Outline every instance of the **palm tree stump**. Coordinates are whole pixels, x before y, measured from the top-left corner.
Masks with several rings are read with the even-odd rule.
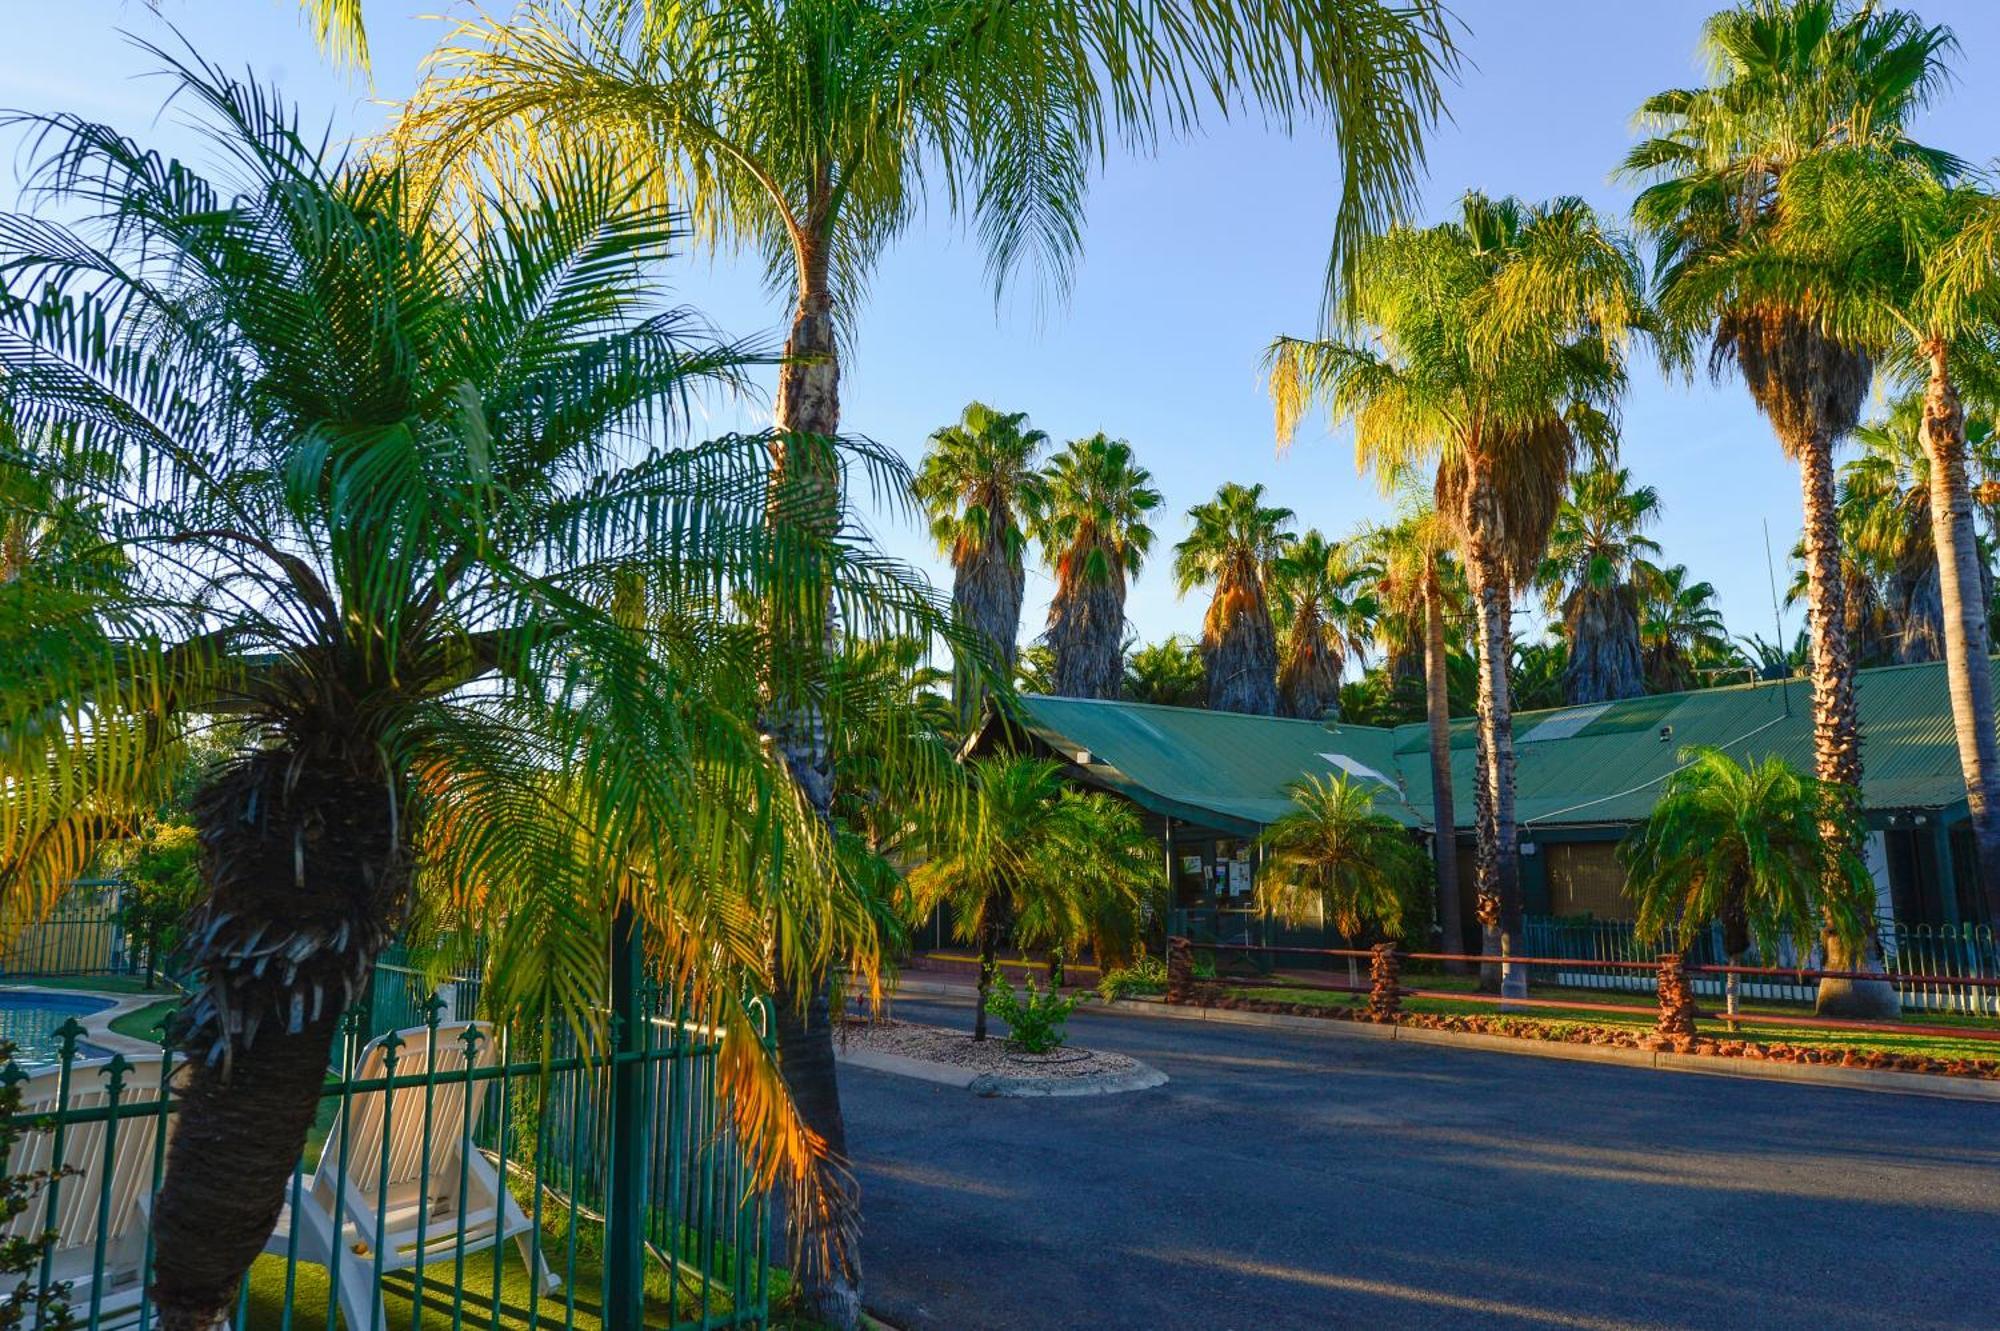
[[[1404,991],[1400,985],[1400,957],[1393,942],[1383,942],[1373,945],[1370,971],[1371,987],[1368,1002],[1369,1018],[1377,1023],[1394,1024],[1401,1016],[1401,1001]]]
[[[1657,1031],[1660,1036],[1675,1040],[1692,1040],[1696,1034],[1696,1018],[1698,1010],[1693,988],[1685,967],[1683,954],[1669,953],[1660,956],[1657,984],[1659,1007]]]

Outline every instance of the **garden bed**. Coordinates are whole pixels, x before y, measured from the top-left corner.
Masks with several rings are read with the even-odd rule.
[[[1031,1054],[1014,1047],[999,1033],[977,1042],[965,1031],[907,1022],[850,1020],[844,1024],[839,1037],[841,1056],[860,1065],[965,1086],[984,1095],[1052,1095],[1085,1094],[1143,1088],[1164,1083],[1166,1077],[1137,1060],[1118,1053],[1067,1046],[1042,1054]]]
[[[2000,1048],[1991,1056],[1971,1056],[1967,1041],[1951,1041],[1948,1035],[1906,1037],[1910,1043],[1900,1048],[1871,1047],[1854,1041],[1851,1033],[1833,1031],[1799,1034],[1787,1028],[1775,1037],[1757,1029],[1754,1015],[1746,1013],[1739,1033],[1667,1037],[1651,1030],[1652,1009],[1636,1007],[1631,1021],[1598,1013],[1581,1019],[1448,1010],[1422,1010],[1427,1000],[1408,1000],[1395,1024],[1410,1027],[1543,1041],[1730,1058],[2000,1080]],[[1361,996],[1274,987],[1246,991],[1205,983],[1197,989],[1195,1005],[1351,1021],[1374,1022]],[[1439,1001],[1440,1008],[1472,1006]]]

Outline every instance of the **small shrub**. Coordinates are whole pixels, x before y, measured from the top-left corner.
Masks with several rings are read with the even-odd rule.
[[[1098,993],[1106,1002],[1136,994],[1148,995],[1164,993],[1167,985],[1167,969],[1163,960],[1142,954],[1130,966],[1113,969],[1104,976],[1098,987]]]
[[[1061,1047],[1066,1041],[1066,1022],[1080,1001],[1079,997],[1065,997],[1055,990],[1043,992],[1030,976],[1026,982],[1026,1000],[1017,997],[1012,988],[1004,983],[993,989],[987,1000],[987,1011],[1009,1025],[1010,1043],[1027,1053],[1040,1055]]]

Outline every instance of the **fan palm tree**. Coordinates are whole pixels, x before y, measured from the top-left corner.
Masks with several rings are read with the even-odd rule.
[[[1126,660],[1123,695],[1131,701],[1172,706],[1200,708],[1206,705],[1206,671],[1197,644],[1177,635],[1131,653]]]
[[[1071,442],[1047,469],[1046,509],[1035,517],[1035,536],[1057,579],[1045,636],[1055,658],[1051,691],[1062,697],[1115,698],[1122,683],[1126,590],[1151,548],[1154,534],[1145,517],[1162,502],[1147,470],[1135,464],[1130,444],[1100,434]]]
[[[105,127],[68,115],[31,118],[32,182],[74,225],[14,214],[0,224],[0,407],[22,441],[10,464],[92,488],[98,534],[129,566],[84,598],[29,578],[0,586],[0,893],[44,909],[108,835],[159,806],[191,738],[206,730],[225,759],[202,772],[190,803],[204,845],[205,897],[191,928],[194,986],[182,1012],[191,1072],[152,1225],[162,1326],[206,1329],[227,1310],[277,1215],[319,1101],[333,1029],[405,918],[446,913],[508,923],[486,991],[498,1015],[565,1010],[588,1033],[616,911],[646,919],[654,963],[722,1033],[737,1125],[806,1206],[824,1209],[829,1160],[764,1057],[748,1004],[778,976],[810,974],[832,955],[871,975],[879,944],[866,903],[822,824],[804,815],[754,723],[760,676],[814,700],[836,734],[846,711],[807,652],[770,659],[761,630],[719,610],[740,598],[795,603],[830,596],[859,630],[925,640],[950,623],[918,585],[767,504],[771,462],[762,436],[668,447],[694,392],[739,383],[743,353],[697,342],[698,320],[660,305],[651,272],[681,238],[671,217],[601,169],[551,176],[479,234],[423,214],[401,170],[373,160],[328,166],[273,95],[157,52],[230,161],[227,189]],[[839,456],[903,485],[892,456],[836,442]],[[781,943],[740,924],[774,918]]]
[[[1893,404],[1885,419],[1860,425],[1852,435],[1861,452],[1840,466],[1835,512],[1844,548],[1876,586],[1872,595],[1882,603],[1892,638],[1892,658],[1899,663],[1935,662],[1944,654],[1944,609],[1937,548],[1933,539],[1929,462],[1917,437],[1921,422],[1921,402],[1908,396]],[[1984,605],[1984,588],[1974,591]]]
[[[988,649],[989,668],[1010,676],[1015,663],[1025,578],[1023,562],[1027,518],[1042,505],[1044,481],[1036,462],[1048,436],[1028,426],[1025,413],[1002,413],[976,401],[966,407],[959,422],[936,431],[913,483],[913,494],[931,517],[931,533],[954,566],[953,604],[966,625]],[[982,706],[975,674],[961,670],[955,686],[962,724],[970,725]]]
[[[1364,783],[1339,775],[1329,778],[1310,775],[1286,787],[1293,806],[1266,828],[1257,840],[1264,856],[1256,880],[1259,909],[1294,926],[1316,917],[1350,940],[1373,928],[1394,939],[1425,925],[1421,888],[1425,859],[1407,829],[1374,808],[1374,798]]]
[[[1531,578],[1581,444],[1599,446],[1608,435],[1606,412],[1623,392],[1626,339],[1642,318],[1641,280],[1631,248],[1577,199],[1538,205],[1468,194],[1454,220],[1426,229],[1398,228],[1363,247],[1345,310],[1355,341],[1278,340],[1269,354],[1280,439],[1288,439],[1305,407],[1317,403],[1356,427],[1357,461],[1392,485],[1435,462],[1438,506],[1455,528],[1477,605],[1481,760],[1476,766],[1492,799],[1480,801],[1479,876],[1481,910],[1491,948],[1508,953],[1518,941],[1521,914],[1508,663],[1512,660],[1510,619],[1513,594]],[[1509,964],[1502,981],[1512,994],[1525,994],[1525,972]]]
[[[1659,547],[1642,532],[1659,514],[1659,496],[1652,486],[1633,487],[1627,468],[1601,465],[1576,475],[1552,527],[1547,551],[1537,575],[1549,612],[1560,617],[1570,649],[1563,679],[1564,700],[1571,705],[1633,697],[1644,691],[1640,636],[1640,597],[1634,585],[1634,567]]]
[[[1136,918],[1139,893],[1158,879],[1151,842],[1145,843],[1144,871],[1135,877],[1131,835],[1137,817],[1126,823],[1097,803],[1064,790],[1058,763],[1021,754],[979,759],[971,765],[976,807],[972,817],[952,820],[933,829],[926,847],[930,857],[908,876],[910,918],[923,919],[948,902],[959,938],[978,947],[980,966],[974,1040],[987,1038],[986,1001],[998,973],[997,952],[1002,938],[1011,934],[1020,945],[1065,949],[1097,941],[1117,952],[1116,938],[1130,936],[1130,926],[1115,923],[1120,910]]]
[[[1680,752],[1681,767],[1669,777],[1652,812],[1621,844],[1618,855],[1627,873],[1625,891],[1637,907],[1636,933],[1649,940],[1671,933],[1683,951],[1717,919],[1722,923],[1724,949],[1731,965],[1740,965],[1753,942],[1768,965],[1777,963],[1786,940],[1800,948],[1824,920],[1856,947],[1871,915],[1876,890],[1849,837],[1827,840],[1822,831],[1828,808],[1853,806],[1776,756],[1741,764],[1719,748],[1695,747]],[[1738,976],[1726,980],[1727,1014],[1738,1014]]]
[[[1782,193],[1789,173],[1818,155],[1867,148],[1884,152],[1943,178],[1958,168],[1955,160],[1914,144],[1904,132],[1908,118],[1945,84],[1952,36],[1906,11],[1836,0],[1760,0],[1714,15],[1704,31],[1703,48],[1716,77],[1708,87],[1659,93],[1642,105],[1639,118],[1655,131],[1626,157],[1624,175],[1649,182],[1634,202],[1634,218],[1656,241],[1655,288],[1664,323],[1685,339],[1710,338],[1712,371],[1736,365],[1786,453],[1800,464],[1809,586],[1816,775],[1836,791],[1858,791],[1862,772],[1851,657],[1846,638],[1832,452],[1838,439],[1854,428],[1873,369],[1866,340],[1844,335],[1833,319],[1840,299],[1813,254],[1788,251],[1777,231]],[[1828,982],[1821,989],[1821,1008],[1861,1017],[1895,1012],[1895,992],[1887,983]],[[1844,970],[1877,965],[1872,931],[1862,956],[1834,955]]]
[[[1465,945],[1458,876],[1455,796],[1451,763],[1450,708],[1447,661],[1449,622],[1465,616],[1463,579],[1451,554],[1454,535],[1426,495],[1414,488],[1407,491],[1394,524],[1370,530],[1364,538],[1369,556],[1381,570],[1377,593],[1382,614],[1422,624],[1426,717],[1433,807],[1433,854],[1438,921],[1447,952],[1458,953]]]
[[[1345,542],[1330,542],[1316,529],[1309,529],[1273,561],[1269,590],[1278,642],[1277,685],[1281,714],[1304,719],[1338,718],[1340,681],[1349,661],[1360,663],[1374,634],[1377,605],[1371,586],[1380,574]]]
[[[1192,132],[1204,115],[1255,109],[1280,129],[1325,116],[1334,128],[1343,173],[1328,278],[1346,271],[1359,238],[1392,220],[1414,189],[1425,134],[1442,109],[1439,83],[1457,64],[1447,16],[1438,0],[1341,0],[1305,7],[1273,0],[1163,12],[1139,0],[1074,5],[1053,0],[580,0],[555,6],[527,0],[506,17],[478,14],[454,24],[392,132],[400,151],[465,196],[576,160],[608,155],[657,201],[688,210],[695,238],[716,249],[753,250],[792,309],[774,404],[779,483],[831,533],[839,526],[840,488],[813,439],[835,436],[840,426],[839,371],[870,275],[931,198],[975,230],[996,287],[1025,265],[1063,292],[1080,248],[1089,169],[1117,141],[1145,149],[1164,133]],[[772,709],[768,723],[808,796],[824,813],[832,780],[817,720]],[[817,1002],[800,1030],[779,1022],[785,1060],[831,1069],[831,1028]],[[824,1284],[808,1275],[807,1310],[846,1329],[859,1319],[858,1281]],[[810,1102],[836,1112],[837,1086],[814,1087]],[[1116,661],[1095,687],[1116,690]]]
[[[1633,574],[1641,605],[1640,641],[1647,688],[1656,693],[1685,691],[1696,686],[1700,666],[1729,659],[1735,654],[1715,600],[1716,590],[1708,581],[1693,582],[1685,564],[1661,568],[1647,561],[1635,561]]]
[[[1285,530],[1293,516],[1291,509],[1264,505],[1262,484],[1247,487],[1231,482],[1220,487],[1212,500],[1187,510],[1193,529],[1175,548],[1174,576],[1180,594],[1212,584],[1210,605],[1204,619],[1201,647],[1208,683],[1209,709],[1269,716],[1277,713],[1277,651],[1265,584],[1276,562],[1292,540]]]

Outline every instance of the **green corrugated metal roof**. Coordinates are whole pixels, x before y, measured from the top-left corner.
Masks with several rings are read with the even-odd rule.
[[[1359,764],[1388,779],[1378,806],[1407,823],[1432,823],[1427,729],[1420,723],[1388,729],[1257,717],[1148,705],[1030,696],[1023,699],[1030,731],[1071,760],[1087,750],[1089,777],[1157,811],[1239,832],[1268,822],[1288,807],[1283,787],[1301,774],[1339,771],[1341,762]],[[1629,822],[1645,816],[1683,746],[1721,745],[1739,756],[1776,754],[1809,769],[1811,761],[1810,687],[1803,679],[1647,697],[1602,706],[1520,714],[1515,720],[1518,816],[1526,826]],[[1863,736],[1864,804],[1871,810],[1944,807],[1964,800],[1942,664],[1863,670],[1856,681]],[[1454,721],[1455,823],[1469,828],[1473,816],[1470,721]]]
[[[1393,731],[1143,704],[1032,696],[1023,699],[1028,729],[1068,760],[1084,767],[1092,780],[1116,790],[1151,810],[1244,834],[1273,820],[1289,806],[1284,787],[1304,773],[1331,774],[1344,769],[1338,759],[1375,772],[1391,783],[1397,778]],[[1416,813],[1400,809],[1398,792],[1385,787],[1380,806],[1416,823]]]

